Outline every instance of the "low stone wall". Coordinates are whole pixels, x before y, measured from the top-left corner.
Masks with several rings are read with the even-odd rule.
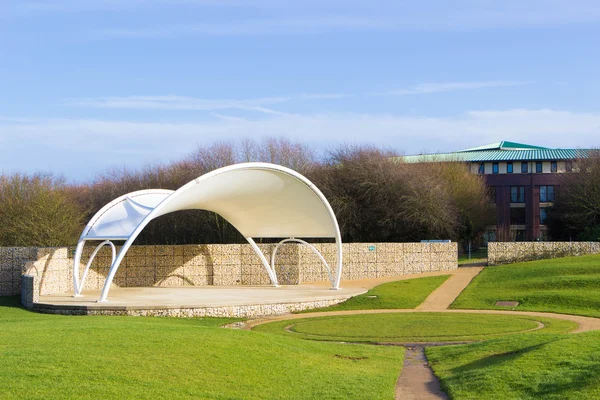
[[[0,296],[12,296],[20,294],[21,284],[21,276],[25,271],[25,265],[27,261],[34,261],[38,259],[38,249],[33,247],[0,247]]]
[[[576,256],[590,254],[600,254],[600,242],[490,242],[488,245],[488,265],[496,265],[519,262],[536,260],[557,258],[571,256]]]
[[[343,298],[336,298],[324,300],[305,301],[295,302],[286,302],[270,304],[241,305],[231,306],[200,307],[194,308],[161,307],[145,308],[106,308],[102,309],[94,308],[72,307],[58,306],[54,307],[43,304],[35,304],[32,302],[30,307],[23,303],[25,307],[41,313],[67,315],[89,315],[132,316],[175,317],[185,318],[198,317],[254,318],[266,316],[287,314],[311,309],[331,306],[347,300],[350,296]]]
[[[141,246],[133,246],[128,252],[113,281],[113,287],[232,285],[263,285],[271,283],[259,258],[249,245],[232,244],[227,245]],[[457,243],[343,243],[343,268],[342,279],[358,279],[384,277],[435,271],[453,270],[457,268]],[[21,274],[32,276],[36,296],[72,291],[72,270],[74,247],[58,248],[0,248],[2,275],[6,280],[0,282],[3,288],[2,295],[15,295],[21,292]],[[308,247],[293,243],[286,243],[279,248],[276,260],[276,271],[280,283],[285,285],[328,280],[328,274],[318,258]],[[94,259],[83,290],[101,289],[107,276],[111,260],[111,251],[105,246]],[[335,243],[313,244],[320,251],[331,267],[335,269]],[[80,267],[81,275],[95,246],[89,245],[85,249]],[[260,248],[269,260],[275,244],[259,244]]]

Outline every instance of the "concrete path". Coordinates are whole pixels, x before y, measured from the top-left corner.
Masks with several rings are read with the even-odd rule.
[[[422,311],[440,311],[448,309],[461,292],[465,289],[475,276],[477,276],[483,269],[483,267],[461,267],[453,273],[451,277],[430,294],[423,303],[419,305],[416,309]]]
[[[403,369],[396,383],[395,395],[395,399],[402,400],[429,400],[448,399],[448,396],[441,390],[439,381],[429,366],[424,353],[424,347],[421,346],[417,347],[407,347],[405,353]]]

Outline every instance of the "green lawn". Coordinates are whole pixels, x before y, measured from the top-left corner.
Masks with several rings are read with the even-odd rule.
[[[187,319],[140,317],[78,317],[35,314],[16,307],[17,298],[0,298],[0,399],[63,399],[141,398],[262,399],[364,399],[367,392],[369,398],[393,400],[395,383],[403,361],[403,349],[394,347],[356,346],[300,340],[283,336],[219,328],[222,323],[234,321],[223,319]]]
[[[361,295],[353,297],[342,303],[327,307],[314,309],[303,311],[303,313],[310,312],[335,311],[377,309],[411,309],[416,307],[420,304],[437,288],[451,276],[449,275],[409,279],[386,283],[375,287],[367,292]]]
[[[436,375],[441,378],[443,389],[454,399],[587,399],[600,399],[600,332],[590,332],[572,335],[537,335],[529,334],[515,335],[472,344],[457,346],[433,347],[426,349],[428,359]]]
[[[461,294],[451,307],[457,309],[500,309],[504,308],[495,306],[496,301],[503,300],[515,300],[521,302],[516,311],[543,311],[600,317],[600,255],[592,255],[548,260],[544,260],[492,267],[486,267]]]
[[[256,326],[255,331],[266,332],[305,339],[329,341],[362,342],[419,342],[484,340],[490,337],[518,333],[538,327],[537,321],[544,323],[545,328],[534,333],[564,333],[575,329],[577,324],[567,321],[557,319],[520,316],[450,313],[387,313],[385,314],[368,314],[307,318],[289,321],[280,321]]]

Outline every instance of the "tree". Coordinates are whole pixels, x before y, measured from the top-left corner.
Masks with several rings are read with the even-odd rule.
[[[577,168],[571,173],[565,173],[561,177],[560,191],[557,195],[557,201],[555,207],[551,210],[548,223],[551,237],[555,239],[563,239],[576,238],[580,240],[598,240],[597,234],[600,230],[600,150],[593,150],[587,158],[578,160],[576,164]]]
[[[0,246],[58,246],[71,245],[75,243],[83,228],[84,212],[74,196],[70,194],[64,180],[48,174],[25,175],[24,174],[0,175]]]
[[[454,239],[469,238],[483,230],[488,222],[489,204],[486,187],[481,179],[470,174],[464,165],[452,163],[433,163],[407,164],[400,161],[393,152],[368,146],[356,147],[343,147],[333,151],[325,164],[311,173],[310,177],[324,193],[329,200],[338,218],[344,241],[417,241],[423,239]]]

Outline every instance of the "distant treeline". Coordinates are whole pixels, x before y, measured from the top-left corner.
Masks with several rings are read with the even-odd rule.
[[[223,142],[199,148],[183,159],[169,164],[152,165],[139,169],[111,169],[85,184],[67,184],[64,179],[51,174],[16,174],[0,176],[0,246],[54,246],[75,244],[85,224],[101,207],[119,196],[133,191],[152,188],[177,189],[186,183],[214,169],[241,162],[259,161],[279,164],[297,171],[315,183],[328,199],[338,219],[344,241],[379,242],[405,242],[426,239],[448,239],[465,242],[479,236],[488,225],[494,224],[495,218],[488,191],[481,177],[470,173],[463,163],[433,163],[413,164],[403,163],[394,152],[371,146],[340,146],[321,157],[306,144],[281,138],[269,138],[258,141],[247,139],[236,142]],[[244,239],[235,228],[217,214],[206,211],[191,210],[178,212],[163,216],[150,223],[135,243],[143,244],[242,243]],[[564,209],[553,220],[556,227],[574,232],[582,231],[578,224],[584,220],[599,227],[600,171],[598,164],[591,164],[564,194]],[[596,189],[587,188],[596,203],[578,208],[577,199],[582,195],[577,188],[591,185]],[[595,212],[586,213],[590,206]]]

